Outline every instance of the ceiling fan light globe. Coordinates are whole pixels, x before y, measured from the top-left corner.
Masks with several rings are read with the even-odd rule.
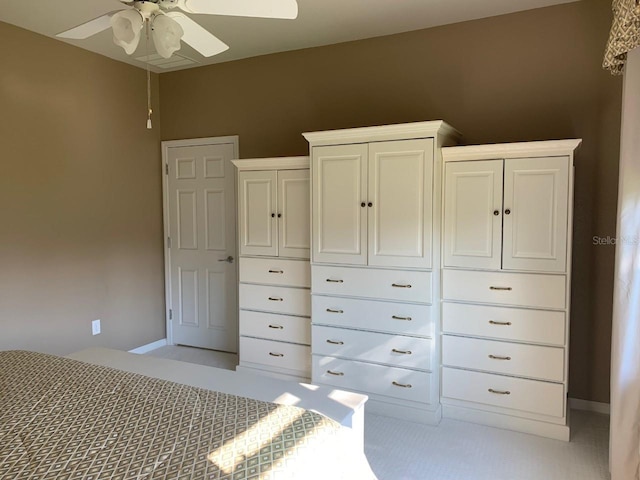
[[[180,24],[171,18],[165,15],[158,15],[154,17],[152,25],[152,34],[157,53],[164,58],[170,58],[174,52],[180,49],[181,45],[181,40],[184,34],[184,31]]]
[[[134,53],[139,43],[144,20],[141,14],[136,9],[128,9],[116,13],[110,20],[113,33],[114,43],[124,49],[126,53],[130,55]]]

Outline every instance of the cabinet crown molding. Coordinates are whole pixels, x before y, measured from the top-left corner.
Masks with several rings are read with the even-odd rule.
[[[452,143],[456,143],[462,136],[460,132],[442,120],[435,121],[415,122],[402,124],[365,127],[345,129],[311,132],[303,133],[303,135],[312,146],[349,144],[356,143],[363,143],[377,141],[383,141],[442,136],[451,138]]]
[[[238,171],[272,170],[281,169],[310,169],[310,157],[306,156],[297,156],[295,157],[280,157],[264,158],[240,159],[232,160],[232,163],[236,166]]]
[[[561,156],[568,155],[572,157],[574,151],[582,144],[582,139],[570,139],[566,140],[557,140],[524,142],[497,144],[443,147],[442,150],[443,161],[487,160],[489,159],[508,158],[515,158],[549,156]]]

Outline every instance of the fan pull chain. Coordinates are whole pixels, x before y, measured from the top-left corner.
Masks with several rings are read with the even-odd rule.
[[[149,64],[150,57],[149,56],[149,38],[150,20],[148,17],[145,21],[146,39],[146,61],[147,83],[147,104],[148,110],[147,129],[152,129],[152,122],[151,118],[153,111],[151,105],[151,80]]]

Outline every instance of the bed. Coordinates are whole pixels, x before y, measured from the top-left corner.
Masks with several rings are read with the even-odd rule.
[[[315,387],[266,380],[261,377],[242,376],[212,368],[193,365],[184,369],[180,362],[139,356],[102,349],[92,349],[68,358],[23,351],[0,352],[0,479],[28,480],[227,479],[231,480],[328,479],[375,479],[363,454],[359,430],[357,426],[365,399],[334,392],[318,392]],[[192,383],[209,383],[233,378],[228,389],[211,390]],[[281,392],[274,402],[235,394],[253,386],[255,398]],[[314,392],[319,399],[317,410],[330,410],[339,421],[305,407],[312,405]],[[258,386],[260,382],[274,386],[272,392]],[[325,402],[332,395],[340,401]],[[163,375],[149,375],[154,369]],[[350,402],[361,405],[354,409]]]

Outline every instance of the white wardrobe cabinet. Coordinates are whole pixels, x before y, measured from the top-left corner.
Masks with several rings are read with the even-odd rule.
[[[439,400],[439,349],[437,323],[439,317],[440,275],[432,271],[433,265],[440,266],[440,224],[441,146],[456,144],[459,133],[444,122],[435,121],[304,134],[311,146],[312,184],[312,382],[368,394],[367,410],[387,415],[427,423],[438,423],[441,415]]]
[[[234,160],[238,171],[238,222],[240,235],[239,286],[239,368],[279,377],[307,381],[311,373],[311,315],[309,247],[309,212],[310,194],[308,157]]]
[[[277,256],[295,258],[309,258],[309,170],[278,169],[272,170],[241,171],[238,176],[239,180],[239,213],[240,255]]]
[[[442,148],[444,171],[442,303],[442,380],[441,401],[444,416],[566,440],[570,439],[567,409],[573,174],[573,155],[581,140],[554,141]]]
[[[312,164],[314,184],[312,205],[313,215],[313,262],[324,263],[407,268],[431,268],[433,164],[434,148],[433,138],[421,138],[342,145],[317,146],[312,149],[313,160]]]
[[[544,156],[532,158],[510,158],[495,160],[453,162],[445,164],[444,241],[444,267],[515,270],[549,272],[562,272],[566,271],[567,251],[567,229],[569,173],[569,156]]]

